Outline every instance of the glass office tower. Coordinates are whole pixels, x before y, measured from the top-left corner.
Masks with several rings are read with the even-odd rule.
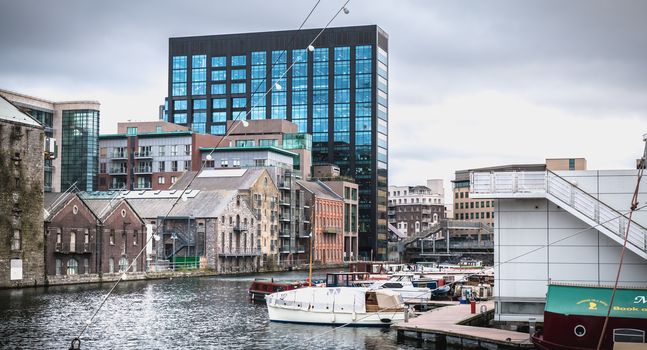
[[[169,38],[169,52],[167,113],[163,114],[167,121],[187,126],[195,131],[222,135],[226,133],[226,121],[238,118],[257,119],[287,119],[298,125],[299,131],[312,134],[313,164],[337,164],[343,175],[355,179],[359,186],[359,253],[367,258],[386,259],[387,224],[388,148],[388,35],[376,25],[366,26],[327,28],[313,45],[314,50],[307,50],[308,45],[319,33],[319,29],[173,38]],[[276,86],[268,95],[264,94],[271,85]]]
[[[62,189],[67,190],[74,182],[78,188],[83,191],[94,191],[97,187],[98,157],[99,111],[95,110],[83,109],[85,110],[62,110],[62,119],[61,162],[62,165],[61,180]]]

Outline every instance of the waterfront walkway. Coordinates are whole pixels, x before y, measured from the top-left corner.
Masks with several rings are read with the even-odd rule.
[[[436,308],[406,322],[400,322],[391,327],[397,331],[399,339],[404,338],[432,341],[439,343],[456,343],[466,347],[481,347],[486,344],[499,348],[511,348],[530,349],[534,347],[529,338],[529,334],[492,328],[470,326],[465,324],[473,324],[483,320],[487,315],[479,313],[483,305],[489,312],[493,312],[494,301],[477,302],[477,314],[470,314],[470,305],[453,303],[453,305]]]

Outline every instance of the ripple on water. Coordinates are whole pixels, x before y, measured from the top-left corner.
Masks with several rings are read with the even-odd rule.
[[[332,327],[268,323],[265,305],[249,302],[247,288],[255,276],[229,278],[178,278],[170,280],[142,281],[128,281],[120,283],[82,337],[82,349],[157,349],[180,348],[203,349],[281,349],[293,346],[298,349],[308,348],[325,349],[411,349],[415,344],[396,344],[394,331],[372,328],[341,328],[329,333]],[[0,348],[17,348],[40,349],[68,348],[71,340],[79,333],[112,284],[96,285],[67,286],[0,291]],[[303,273],[291,273],[280,276],[285,279],[305,277]]]

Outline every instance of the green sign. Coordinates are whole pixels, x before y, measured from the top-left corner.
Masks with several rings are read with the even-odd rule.
[[[612,293],[612,288],[568,286],[559,285],[549,285],[546,303],[545,311],[562,314],[569,315],[598,316],[605,317],[607,314]],[[647,318],[647,290],[641,289],[623,289],[617,288],[610,315],[612,317],[635,318]]]

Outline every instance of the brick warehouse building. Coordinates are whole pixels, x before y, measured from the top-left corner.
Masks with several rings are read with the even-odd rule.
[[[381,259],[386,258],[387,225],[388,146],[388,35],[376,25],[366,26],[327,28],[317,40],[312,51],[305,49],[320,29],[175,38],[169,39],[168,96],[164,118],[171,122],[189,127],[194,131],[221,135],[226,133],[227,122],[249,112],[249,119],[287,119],[298,125],[298,132],[312,134],[313,165],[330,163],[338,165],[343,175],[353,178],[359,186],[359,220],[358,227],[360,256]],[[273,84],[277,87],[264,97],[265,92]],[[280,78],[291,64],[295,63],[285,76]]]

